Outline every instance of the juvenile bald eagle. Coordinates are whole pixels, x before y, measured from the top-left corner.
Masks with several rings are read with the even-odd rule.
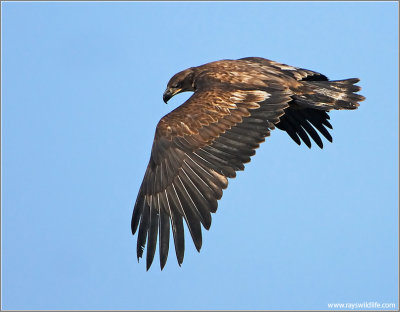
[[[323,144],[318,132],[332,143],[332,138],[326,128],[332,129],[327,112],[331,110],[356,109],[364,97],[354,93],[361,89],[354,84],[360,80],[355,78],[342,80],[329,81],[327,77],[317,72],[290,66],[258,57],[250,57],[237,60],[222,60],[187,69],[174,75],[169,82],[163,97],[165,102],[178,93],[193,90],[193,95],[183,104],[162,118],[157,126],[149,163],[134,207],[131,225],[133,235],[138,229],[137,252],[138,261],[142,256],[147,241],[147,271],[152,264],[158,239],[161,270],[165,265],[169,250],[170,226],[172,230],[178,264],[182,264],[184,256],[184,219],[192,237],[195,247],[199,252],[202,245],[201,225],[208,230],[211,224],[211,214],[217,211],[217,202],[222,196],[222,190],[228,187],[228,178],[234,178],[238,170],[244,170],[244,164],[249,162],[255,151],[275,127],[286,132],[299,146],[302,141],[311,148],[310,136],[321,149]]]

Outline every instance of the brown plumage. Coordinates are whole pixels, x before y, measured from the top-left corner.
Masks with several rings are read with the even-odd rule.
[[[222,196],[222,190],[228,186],[228,178],[235,178],[237,170],[243,170],[245,163],[249,162],[255,151],[275,127],[285,131],[299,146],[302,141],[311,148],[310,136],[321,149],[323,144],[318,132],[331,142],[332,138],[326,128],[331,128],[328,112],[333,109],[356,109],[364,97],[354,93],[361,89],[354,84],[360,79],[328,81],[327,77],[319,73],[274,62],[263,58],[250,57],[237,60],[223,60],[184,70],[171,78],[164,94],[165,103],[178,92],[194,91],[193,95],[183,104],[162,118],[157,126],[150,160],[134,208],[131,226],[133,235],[138,231],[137,250],[138,259],[142,257],[144,248],[147,241],[147,270],[152,265],[158,239],[159,242],[160,262],[162,270],[167,260],[171,227],[178,264],[181,265],[184,255],[184,219],[192,237],[195,247],[199,251],[202,245],[201,225],[207,230],[211,226],[211,214],[217,211],[217,202]]]

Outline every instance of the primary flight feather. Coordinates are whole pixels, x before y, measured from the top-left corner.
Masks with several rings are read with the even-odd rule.
[[[311,148],[311,138],[321,149],[323,145],[319,133],[331,142],[332,138],[327,129],[332,129],[327,112],[331,110],[356,109],[364,97],[355,93],[361,89],[354,84],[360,80],[355,78],[342,80],[329,81],[327,77],[317,72],[290,66],[258,57],[250,57],[237,60],[222,60],[187,69],[174,75],[169,82],[163,96],[165,102],[178,93],[193,90],[193,95],[183,104],[162,118],[157,126],[149,163],[134,207],[131,224],[132,234],[138,232],[137,249],[137,258],[141,258],[147,242],[146,268],[151,267],[158,240],[161,270],[165,265],[169,250],[170,228],[172,231],[176,254],[179,266],[183,261],[185,244],[184,239],[184,219],[192,237],[195,247],[199,251],[202,245],[201,225],[208,230],[211,225],[211,214],[217,211],[218,200],[222,198],[222,190],[228,186],[228,178],[235,178],[237,170],[244,170],[244,164],[249,162],[255,151],[275,127],[286,132],[299,146],[302,141]]]

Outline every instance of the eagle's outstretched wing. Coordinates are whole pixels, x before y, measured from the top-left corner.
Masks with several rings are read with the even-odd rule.
[[[242,170],[260,144],[275,126],[286,131],[299,145],[301,138],[308,146],[312,146],[308,135],[322,148],[322,143],[317,130],[330,141],[331,137],[325,127],[331,128],[326,111],[333,109],[356,109],[363,97],[353,93],[361,88],[353,85],[357,79],[328,82],[326,77],[318,73],[289,66],[258,58],[248,58],[231,63],[224,61],[206,64],[197,79],[198,89],[186,102],[161,119],[157,127],[149,163],[135,204],[131,226],[133,235],[138,231],[137,252],[138,259],[142,257],[147,242],[147,270],[152,265],[158,239],[159,243],[160,263],[162,270],[168,257],[171,224],[178,264],[182,263],[184,255],[184,219],[190,232],[196,249],[200,250],[202,243],[201,223],[208,230],[211,224],[211,212],[217,211],[217,203],[228,184],[227,178],[235,178],[237,170]]]
[[[217,210],[217,202],[222,196],[222,190],[228,186],[227,178],[236,177],[235,171],[244,169],[244,163],[250,162],[250,156],[255,155],[255,150],[274,127],[290,101],[290,91],[281,86],[277,88],[267,87],[262,90],[229,90],[216,88],[201,92],[197,92],[184,104],[161,119],[157,127],[150,160],[136,202],[132,219],[132,232],[135,233],[139,225],[137,248],[138,259],[141,257],[147,240],[147,269],[153,261],[158,234],[161,269],[165,265],[168,253],[171,222],[176,254],[179,265],[184,260],[184,240],[183,217],[186,222],[197,250],[201,249],[202,239],[200,223],[208,230],[211,224],[211,213]]]

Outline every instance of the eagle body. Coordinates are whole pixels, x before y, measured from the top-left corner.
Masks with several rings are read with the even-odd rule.
[[[189,68],[174,75],[169,82],[163,96],[165,102],[180,92],[193,91],[193,95],[183,104],[162,118],[157,126],[149,163],[134,207],[131,224],[132,234],[138,232],[137,249],[137,258],[141,258],[147,242],[146,264],[148,270],[153,261],[158,240],[161,270],[165,265],[169,251],[170,231],[172,231],[176,254],[179,266],[183,261],[185,244],[184,239],[184,220],[188,228],[196,248],[199,252],[202,245],[201,225],[208,230],[211,225],[211,213],[215,213],[223,191],[228,185],[228,178],[234,178],[237,171],[244,170],[244,164],[250,161],[256,150],[273,129],[277,128],[286,132],[299,145],[303,142],[311,148],[311,138],[321,149],[323,145],[320,134],[332,143],[332,138],[327,129],[332,129],[328,112],[332,110],[354,110],[365,97],[355,93],[361,89],[354,84],[360,80],[356,78],[342,80],[330,81],[326,76],[316,72],[279,63],[259,57],[250,57],[237,60],[223,60]]]

